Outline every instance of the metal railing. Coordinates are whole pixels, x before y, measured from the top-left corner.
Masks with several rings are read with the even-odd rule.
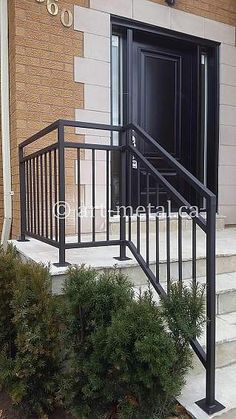
[[[210,415],[222,409],[222,405],[215,400],[215,349],[216,331],[215,318],[216,314],[215,255],[216,207],[216,196],[209,190],[139,126],[132,124],[124,127],[59,120],[19,145],[21,218],[21,235],[20,240],[24,241],[28,237],[35,238],[59,249],[59,266],[66,266],[66,251],[70,249],[103,246],[120,246],[119,260],[127,260],[127,248],[131,252],[156,291],[163,297],[168,293],[171,283],[171,226],[170,211],[167,203],[170,198],[174,203],[176,211],[183,206],[192,224],[191,234],[192,248],[191,258],[193,283],[197,282],[197,228],[205,233],[206,241],[206,351],[197,340],[191,340],[191,345],[206,370],[206,398],[197,404]],[[140,152],[133,144],[132,139],[134,134],[139,142],[144,141],[175,173],[175,179],[180,179],[199,196],[205,207],[205,218],[201,213],[191,217],[192,206],[175,185]],[[75,186],[76,202],[79,212],[76,222],[76,235],[71,241],[67,238],[65,217],[60,212],[60,206],[55,214],[55,204],[66,202],[66,153],[69,149],[75,153],[73,157],[77,165]],[[111,198],[110,194],[111,180],[110,164],[112,153],[117,155],[120,164],[119,197],[119,236],[116,240],[111,236],[109,227],[111,206]],[[119,146],[66,141],[65,127],[119,133]],[[80,212],[82,197],[81,165],[86,158],[86,154],[90,153],[89,163],[90,179],[90,196],[92,211],[91,234],[87,235],[82,232]],[[165,262],[166,270],[164,284],[160,272],[160,251],[163,245],[160,241],[160,218],[155,216],[155,232],[150,232],[150,202],[160,205],[160,198],[166,207],[165,228]],[[105,217],[104,237],[97,233],[96,224],[97,180],[99,176],[97,165],[97,153],[102,153],[103,186]],[[183,282],[183,233],[182,216],[177,216],[177,261],[179,282]],[[26,149],[50,133],[56,134],[56,141],[39,150],[26,154]],[[141,230],[141,218],[139,212],[135,219],[136,227],[133,233],[133,221],[130,209],[132,205],[134,192],[137,207],[143,206],[142,214],[145,218],[145,235]],[[150,261],[150,234],[155,244],[155,260]],[[135,183],[135,192],[132,190]]]

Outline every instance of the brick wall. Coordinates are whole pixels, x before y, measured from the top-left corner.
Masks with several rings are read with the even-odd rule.
[[[195,14],[201,16],[228,24],[232,25],[236,25],[236,0],[176,0],[176,4],[175,8],[183,11]],[[156,3],[164,4],[164,0],[150,0]]]
[[[61,24],[59,16],[55,17],[49,15],[44,4],[38,3],[34,0],[9,0],[10,59],[10,87],[11,91],[10,104],[11,131],[12,183],[14,192],[13,207],[13,224],[12,233],[13,237],[18,236],[20,215],[19,198],[18,161],[17,146],[20,142],[58,118],[74,119],[75,107],[83,107],[83,85],[74,82],[73,71],[73,65],[74,55],[83,55],[83,34],[75,31],[71,28],[66,28]],[[88,7],[88,0],[64,0],[58,3],[72,10],[74,4]]]
[[[19,232],[20,207],[19,200],[18,157],[17,147],[20,142],[52,121],[61,118],[75,119],[75,109],[84,107],[83,84],[74,82],[74,56],[83,56],[83,33],[62,26],[59,16],[53,17],[48,14],[44,3],[38,3],[34,0],[9,0],[10,62],[10,107],[11,129],[12,183],[14,192],[13,205],[13,223],[12,234],[15,238]],[[212,19],[231,24],[236,24],[236,0],[177,0],[176,8]],[[59,6],[67,7],[73,10],[73,4],[89,7],[89,0],[59,0]],[[151,0],[157,3],[164,4],[164,0]],[[0,221],[2,208],[2,199],[0,199]],[[1,193],[1,174],[0,176],[0,195]],[[1,169],[1,157],[0,159],[0,171]]]

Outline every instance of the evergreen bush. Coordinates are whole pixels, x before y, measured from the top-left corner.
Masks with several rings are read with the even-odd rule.
[[[110,418],[129,419],[157,419],[166,418],[171,411],[175,398],[180,394],[188,368],[191,364],[191,353],[189,348],[188,339],[195,336],[197,330],[193,326],[197,321],[199,333],[203,309],[202,294],[196,291],[193,297],[193,290],[187,290],[183,287],[181,292],[176,292],[176,286],[172,286],[170,296],[164,300],[161,308],[155,304],[150,291],[135,299],[132,290],[132,285],[116,271],[100,275],[94,270],[83,267],[70,269],[69,276],[65,289],[65,327],[64,340],[67,351],[67,370],[64,381],[64,392],[67,405],[78,419]],[[191,302],[197,306],[188,311],[189,316],[187,320],[188,326],[183,328],[182,333],[175,334],[175,329],[171,330],[170,312],[174,311],[173,304],[181,310],[176,317],[181,327],[184,323],[186,311],[182,311],[186,294]]]
[[[168,298],[161,298],[161,305],[163,314],[166,319],[168,326],[176,341],[181,340],[188,343],[191,338],[201,336],[203,326],[205,322],[205,300],[204,295],[205,287],[197,283],[190,286],[179,283],[173,283],[169,293]]]
[[[17,264],[13,263],[14,276],[16,279],[13,284],[10,306],[11,312],[11,326],[14,331],[15,338],[14,342],[15,348],[15,353],[13,357],[8,354],[2,354],[0,362],[0,380],[5,389],[11,397],[14,404],[22,410],[25,418],[31,415],[35,417],[41,417],[54,408],[58,390],[59,368],[59,336],[55,305],[50,288],[50,279],[48,269],[42,266],[32,263],[23,263],[17,259]]]
[[[23,263],[12,246],[5,251],[0,250],[0,383],[10,395],[14,403],[22,410],[24,419],[30,416],[39,418],[49,414],[61,398],[78,419],[160,419],[168,417],[177,397],[181,391],[186,373],[191,364],[191,352],[189,348],[189,340],[200,335],[204,321],[204,291],[200,286],[185,287],[180,284],[172,284],[168,297],[162,298],[159,307],[154,301],[150,290],[136,298],[131,283],[117,270],[111,270],[105,273],[99,273],[95,270],[84,266],[69,269],[63,298],[56,299],[51,295],[49,270],[44,267],[33,263]],[[64,364],[60,362],[62,353]]]
[[[5,252],[1,246],[0,249],[0,356],[14,356],[15,352],[15,329],[12,322],[13,316],[13,312],[11,304],[13,296],[13,292],[14,284],[16,280],[16,275],[17,267],[20,262],[19,258],[16,251],[13,246],[9,246]]]

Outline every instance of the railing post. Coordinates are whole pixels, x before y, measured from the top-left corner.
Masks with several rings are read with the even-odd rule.
[[[65,208],[66,210],[65,203],[65,158],[64,135],[64,125],[60,120],[58,123],[58,177],[59,189],[58,187],[59,193],[59,201],[60,202],[56,203],[58,221],[59,227],[58,231],[59,235],[59,263],[55,263],[54,265],[59,267],[68,266],[68,264],[65,260]]]
[[[20,237],[18,241],[21,242],[28,241],[25,236],[26,230],[26,190],[25,169],[25,164],[23,160],[24,153],[23,151],[23,147],[19,147],[19,168],[20,188],[20,210],[21,214],[20,229]]]
[[[211,415],[226,408],[215,400],[215,370],[216,366],[215,359],[216,335],[216,257],[216,252],[215,248],[216,244],[216,197],[213,196],[207,199],[207,227],[206,250],[206,259],[207,263],[206,272],[206,302],[207,306],[206,311],[207,316],[206,349],[206,398],[197,402],[197,405],[203,409],[207,414]]]
[[[127,147],[126,149],[127,142],[126,131],[120,131],[119,139],[120,139],[119,143],[122,148],[120,153],[120,189],[119,193],[120,197],[119,207],[120,223],[120,256],[113,258],[120,261],[130,260],[126,255],[126,215],[127,193],[127,181],[128,183],[127,175],[128,171],[127,170]]]

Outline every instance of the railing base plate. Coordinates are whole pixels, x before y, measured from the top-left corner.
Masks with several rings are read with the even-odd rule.
[[[70,263],[66,262],[62,263],[54,263],[53,265],[57,267],[67,267],[71,265]]]
[[[225,406],[220,403],[216,401],[211,405],[208,404],[206,400],[207,399],[203,399],[195,403],[205,412],[209,415],[215,414],[216,413],[226,408],[225,407]]]
[[[126,257],[121,258],[123,257],[115,257],[112,259],[115,259],[119,261],[123,261],[132,260],[132,258]]]
[[[19,242],[28,242],[31,240],[27,239],[20,238],[16,241]]]

